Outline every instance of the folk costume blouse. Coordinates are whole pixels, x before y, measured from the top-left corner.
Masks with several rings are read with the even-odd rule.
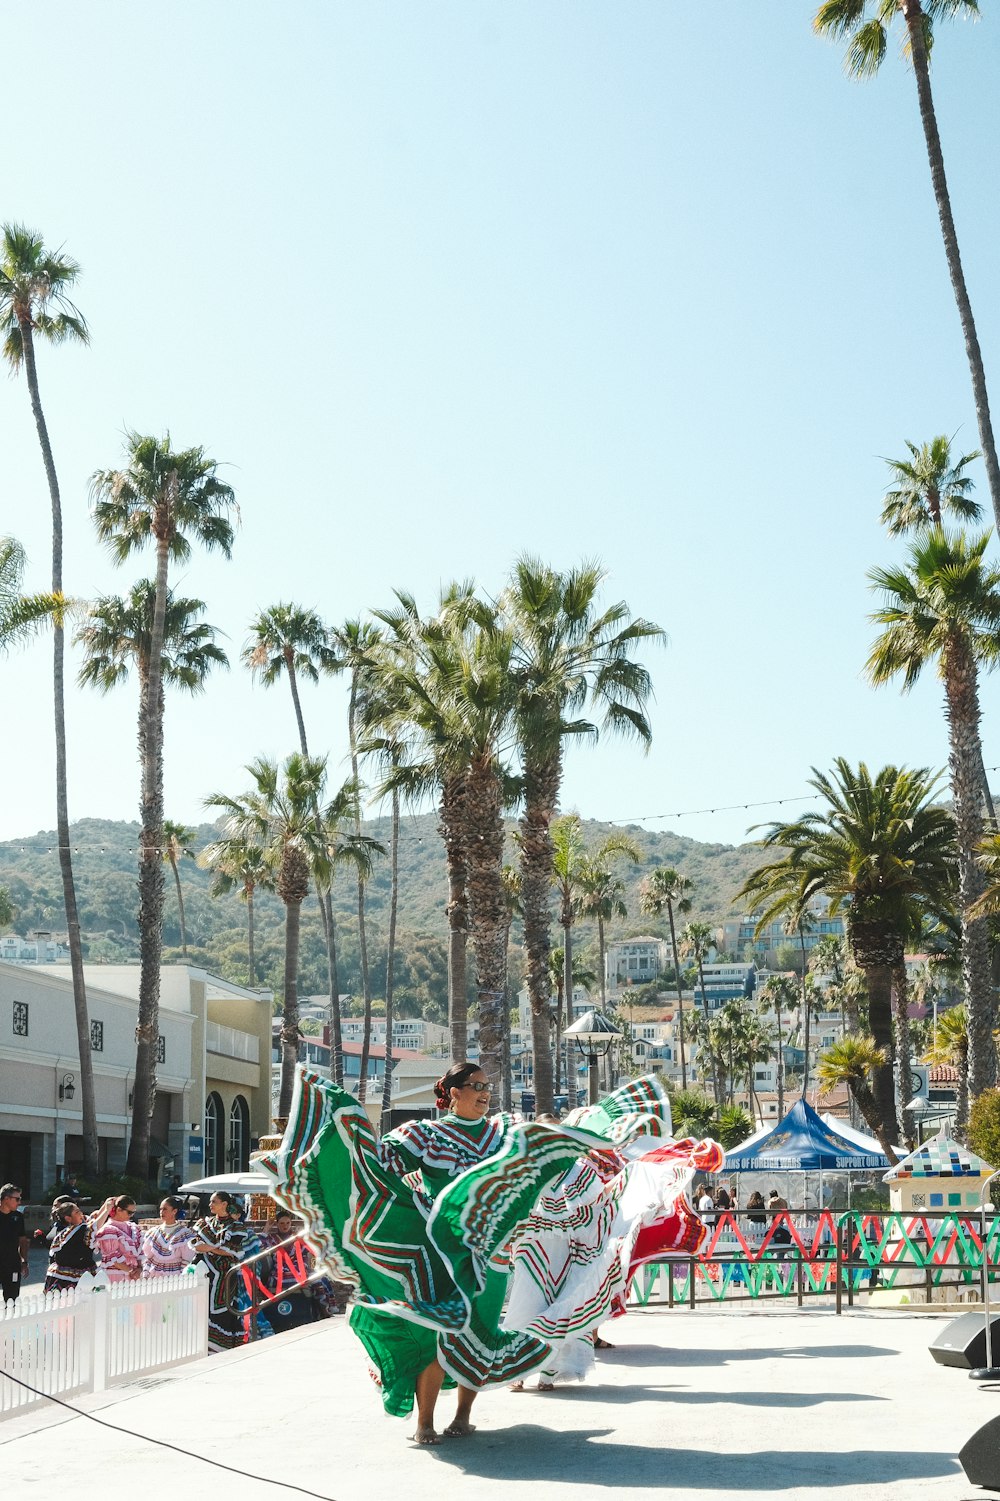
[[[193,1247],[194,1236],[192,1226],[183,1220],[170,1224],[162,1223],[146,1231],[142,1241],[142,1273],[145,1278],[182,1271],[193,1261],[195,1254]]]
[[[110,1282],[128,1280],[139,1274],[142,1264],[142,1232],[139,1226],[130,1220],[120,1222],[109,1217],[95,1234],[95,1243],[101,1262]]]

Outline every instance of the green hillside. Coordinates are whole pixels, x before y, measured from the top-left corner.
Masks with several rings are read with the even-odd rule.
[[[399,853],[400,882],[397,989],[404,1012],[444,1015],[447,995],[445,859],[434,813],[403,817]],[[71,826],[82,927],[91,961],[116,962],[137,958],[136,824],[85,818]],[[629,826],[625,831],[643,853],[642,865],[620,864],[630,918],[610,925],[609,938],[641,932],[666,932],[666,927],[638,914],[638,885],[644,874],[658,864],[674,866],[695,882],[693,918],[718,923],[731,912],[733,895],[762,854],[755,846],[707,844],[670,833]],[[182,864],[190,958],[237,982],[247,982],[246,907],[237,897],[211,898],[209,873],[187,858]],[[55,834],[43,831],[0,845],[0,883],[8,888],[18,913],[15,929],[24,935],[45,928],[57,935],[65,931]],[[343,876],[334,892],[341,992],[355,993],[360,987],[355,887]],[[256,900],[258,983],[280,986],[282,970],[282,907],[276,897],[264,895]],[[388,861],[379,861],[368,890],[369,942],[374,992],[380,994],[384,979],[388,894]],[[302,981],[306,993],[326,990],[325,956],[318,914],[313,902],[303,910]],[[172,876],[167,868],[164,936],[168,958],[179,954],[180,934]],[[576,931],[581,953],[590,952],[596,969],[596,934],[583,922]],[[587,820],[584,827],[588,843],[598,844],[615,826]],[[200,825],[192,847],[199,850],[217,834],[213,824]],[[388,819],[369,821],[366,832],[385,841],[389,836]]]

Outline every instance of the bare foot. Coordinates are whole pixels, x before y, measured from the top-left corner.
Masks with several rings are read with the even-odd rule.
[[[443,1430],[445,1435],[453,1437],[468,1437],[476,1431],[475,1425],[473,1425],[466,1420],[461,1420],[457,1418]]]
[[[539,1379],[536,1389],[541,1392],[548,1392],[554,1390],[554,1382]]]
[[[419,1445],[426,1446],[440,1444],[440,1435],[436,1432],[432,1426],[423,1425],[419,1425],[412,1437],[412,1441]]]
[[[510,1389],[513,1392],[524,1392],[524,1384],[523,1380],[517,1380],[511,1384]]]

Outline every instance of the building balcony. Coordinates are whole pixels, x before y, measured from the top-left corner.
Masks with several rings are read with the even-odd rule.
[[[259,1063],[259,1038],[256,1034],[244,1032],[209,1020],[206,1025],[206,1047],[207,1051],[229,1058],[253,1064]]]

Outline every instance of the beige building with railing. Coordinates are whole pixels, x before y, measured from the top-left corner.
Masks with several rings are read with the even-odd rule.
[[[233,985],[195,966],[181,964],[162,967],[156,1098],[151,1127],[150,1173],[163,1184],[247,1165],[252,1141],[270,1128],[269,1062],[272,996]],[[65,1170],[82,1168],[79,1063],[71,981],[68,964],[0,964],[0,1180],[15,1180],[34,1198],[45,1192]],[[101,1169],[114,1172],[123,1169],[130,1129],[139,977],[138,965],[87,965],[86,974]]]

